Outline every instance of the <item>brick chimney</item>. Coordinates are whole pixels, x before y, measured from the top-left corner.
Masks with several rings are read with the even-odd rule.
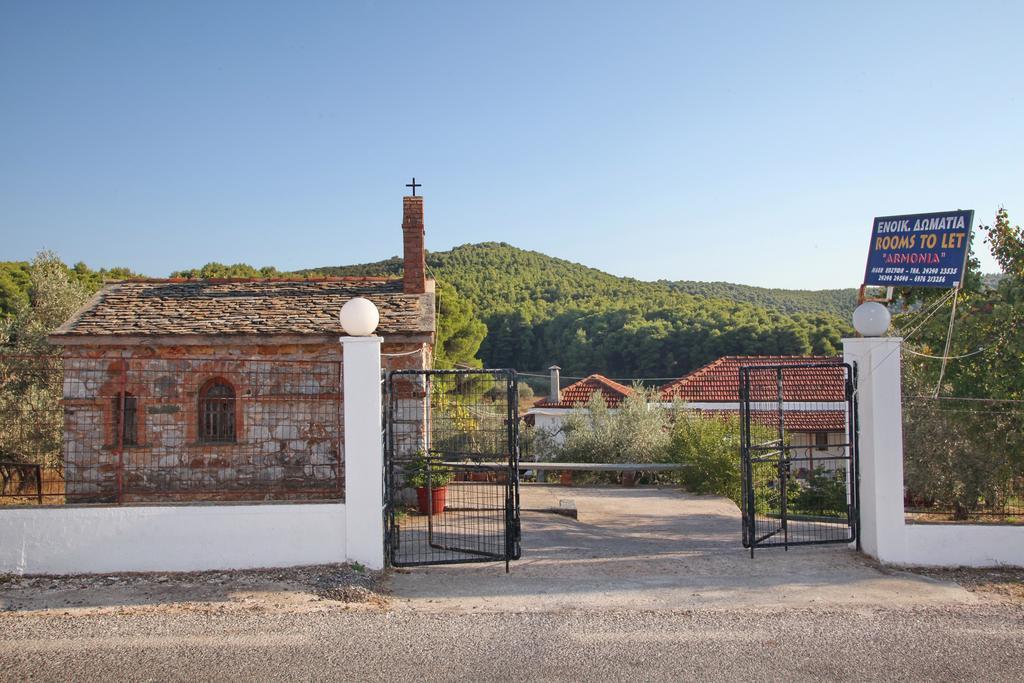
[[[404,262],[403,292],[408,293],[423,293],[427,291],[425,259],[424,236],[423,196],[404,196],[403,201],[403,248]]]

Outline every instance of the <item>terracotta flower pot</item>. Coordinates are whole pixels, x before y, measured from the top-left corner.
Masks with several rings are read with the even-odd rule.
[[[563,470],[560,474],[560,484],[564,486],[571,486],[573,482],[573,475],[571,470]]]
[[[418,511],[422,514],[430,514],[434,515],[443,513],[445,507],[446,491],[446,487],[435,488],[430,490],[430,498],[428,501],[428,491],[426,487],[420,487],[416,489],[418,505]]]
[[[626,487],[632,487],[636,485],[637,473],[632,471],[626,471],[622,473],[621,484]]]

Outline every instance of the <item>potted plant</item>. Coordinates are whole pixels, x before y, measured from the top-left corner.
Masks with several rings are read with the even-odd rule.
[[[419,451],[407,470],[407,484],[416,489],[417,495],[418,511],[422,514],[439,514],[444,512],[447,486],[453,480],[454,474],[451,467],[443,465],[424,451]]]

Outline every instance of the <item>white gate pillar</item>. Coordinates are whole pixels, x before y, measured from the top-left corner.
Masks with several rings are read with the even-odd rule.
[[[884,562],[901,562],[905,554],[902,412],[901,377],[901,338],[886,337],[844,338],[844,361],[856,365],[857,375],[856,392],[859,424],[860,520],[859,532],[863,551]]]
[[[345,491],[347,557],[372,569],[384,568],[383,479],[383,467],[381,369],[381,338],[376,336],[350,336],[341,338],[343,361],[342,367],[343,381]]]

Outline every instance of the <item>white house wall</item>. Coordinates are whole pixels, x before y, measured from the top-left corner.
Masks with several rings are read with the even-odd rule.
[[[346,505],[341,503],[308,503],[302,504],[133,506],[119,507],[68,507],[5,509],[0,516],[0,573],[29,574],[156,571],[187,571],[291,566],[346,562]]]
[[[811,432],[795,432],[790,434],[790,443],[791,447],[789,457],[793,458],[808,459],[799,461],[798,467],[810,466],[811,459],[815,469],[825,469],[831,471],[846,468],[847,456],[846,448],[840,447],[830,447],[825,450],[818,450],[814,442],[815,434]],[[828,431],[830,444],[844,442],[846,438],[845,432]]]
[[[573,411],[568,410],[553,414],[547,412],[539,413],[534,413],[535,419],[534,427],[537,429],[542,429],[552,434],[553,441],[559,444],[564,443],[565,436],[561,431],[567,415]]]

